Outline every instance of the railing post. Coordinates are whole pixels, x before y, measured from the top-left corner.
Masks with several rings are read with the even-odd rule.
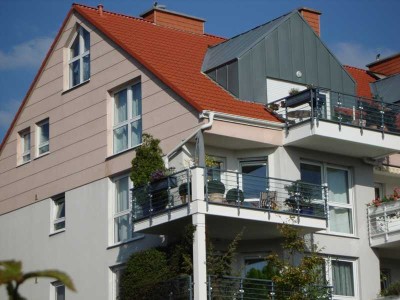
[[[206,201],[206,206],[207,212],[209,207],[209,203],[208,186],[208,180],[207,175],[208,177],[208,170],[206,166],[204,169],[204,179],[205,187],[204,194],[205,192],[204,198]]]
[[[299,198],[300,200],[299,184],[298,182],[295,183],[296,189],[295,196],[296,206],[298,221],[299,224],[300,222],[300,203]]]
[[[328,229],[329,223],[329,216],[328,199],[328,188],[327,184],[324,184],[323,189],[324,207],[324,211],[326,222],[326,226]]]
[[[381,99],[381,108],[380,112],[381,116],[381,125],[382,139],[384,136],[384,126],[385,128],[384,119],[384,113],[385,115],[384,108],[384,104],[382,96],[380,99]]]
[[[271,296],[271,300],[274,300],[275,298],[275,290],[274,283],[275,282],[271,281],[271,290],[270,294]]]
[[[207,286],[208,290],[207,291],[208,296],[208,300],[212,300],[212,290],[211,277],[212,276],[208,275],[208,279]]]
[[[152,226],[152,220],[153,210],[152,193],[150,191],[150,187],[151,186],[147,185],[147,189],[149,200],[149,218],[150,226]]]
[[[240,202],[239,187],[239,174],[240,173],[236,172],[236,176],[237,192],[237,197],[236,202],[238,211],[238,215],[240,215]]]
[[[243,282],[243,278],[240,278],[240,282],[239,289],[240,299],[243,300],[244,295]]]
[[[360,131],[362,135],[363,133],[363,109],[362,102],[361,98],[359,98],[358,103],[358,108],[360,116],[359,117],[359,121]]]
[[[387,214],[387,209],[386,205],[383,205],[384,212],[384,216],[385,232],[385,241],[388,242],[389,238],[389,230]]]
[[[288,109],[286,104],[286,100],[285,103],[285,125],[286,135],[288,135],[289,128],[288,113]]]
[[[186,185],[187,193],[187,213],[190,214],[190,204],[192,196],[192,186],[190,169],[186,169],[186,173],[187,187]]]
[[[372,242],[372,236],[371,238],[372,231],[371,218],[370,213],[370,209],[368,205],[367,208],[367,213],[368,227],[368,231],[370,246]]]
[[[342,94],[338,93],[338,99],[337,103],[338,111],[339,117],[338,115],[339,123],[339,131],[341,131],[342,119],[342,115],[341,108],[342,104],[341,99],[341,95]]]
[[[319,125],[320,112],[319,101],[319,89],[316,89],[315,92],[314,99],[315,97],[316,111],[316,124],[318,128]]]
[[[310,102],[311,107],[310,120],[310,125],[311,129],[313,128],[314,124],[315,113],[314,102],[313,94],[313,90],[311,87],[310,92],[310,100],[311,104]]]
[[[172,196],[171,194],[170,177],[167,177],[167,182],[168,186],[167,190],[168,200],[168,218],[170,221],[171,217],[171,209],[173,208],[174,204],[173,194]]]

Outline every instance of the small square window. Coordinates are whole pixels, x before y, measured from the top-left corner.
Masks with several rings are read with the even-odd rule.
[[[49,152],[49,129],[50,131],[49,124],[49,118],[38,123],[37,124],[37,152],[38,156],[40,156],[48,152]]]
[[[61,282],[57,281],[52,283],[52,295],[51,299],[58,300],[65,300],[65,287]]]
[[[65,225],[66,221],[65,216],[66,216],[65,211],[65,194],[61,195],[53,198],[53,210],[52,217],[53,215],[52,224],[52,232],[57,232],[62,230],[65,229]]]
[[[19,133],[20,139],[20,162],[23,163],[29,162],[31,159],[31,139],[30,130],[29,128]]]

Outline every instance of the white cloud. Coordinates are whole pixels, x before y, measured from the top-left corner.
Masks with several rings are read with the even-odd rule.
[[[368,48],[356,43],[348,42],[340,42],[333,46],[332,49],[333,52],[342,64],[349,65],[365,69],[367,64],[372,63],[376,58],[376,54],[381,54],[381,58],[386,57],[395,53],[394,50],[383,47]]]
[[[5,52],[0,50],[0,70],[7,70],[21,68],[32,67],[36,67],[40,65],[43,59],[45,54],[48,50],[52,41],[52,39],[48,37],[39,37],[26,42],[13,46],[10,51]]]

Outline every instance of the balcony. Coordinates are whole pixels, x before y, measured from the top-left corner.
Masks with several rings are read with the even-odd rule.
[[[376,158],[400,151],[400,109],[399,105],[326,90],[316,88],[312,88],[273,102],[269,106],[286,124],[286,135],[283,144],[355,157],[369,157]]]
[[[218,299],[252,299],[257,300],[272,299],[285,299],[291,295],[294,291],[285,291],[277,290],[273,281],[269,280],[254,279],[239,277],[233,277],[229,276],[219,277],[209,275],[207,278],[207,300]],[[163,282],[161,282],[151,289],[152,299],[170,299],[193,300],[194,293],[192,280],[190,276],[181,276],[181,277]],[[326,300],[332,299],[332,287],[326,286],[311,286],[307,290],[301,291],[312,300],[317,295],[317,299]]]
[[[395,201],[391,202],[388,202],[376,207],[372,205],[368,207],[369,235],[370,239],[370,243],[372,247],[383,248],[400,248],[400,201]]]
[[[290,223],[300,227],[306,232],[314,232],[326,228],[326,187],[295,181],[267,177],[255,176],[237,172],[198,168],[193,168],[178,172],[148,186],[132,189],[133,201],[134,232],[161,234],[172,234],[191,221],[191,215],[198,213],[205,214],[208,234],[215,238],[231,239],[244,228],[246,228],[245,239],[253,239],[274,238],[280,236],[275,224]]]

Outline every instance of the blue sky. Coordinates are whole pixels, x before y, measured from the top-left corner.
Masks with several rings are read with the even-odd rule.
[[[378,52],[383,57],[400,51],[400,39],[398,39],[400,0],[343,0],[327,1],[319,0],[214,0],[159,0],[159,4],[165,4],[170,9],[206,19],[206,31],[213,34],[230,37],[268,21],[296,8],[303,6],[316,9],[321,11],[321,35],[323,40],[342,63],[362,67],[373,60]],[[0,120],[0,141],[2,140],[12,119],[27,91],[48,49],[73,1],[61,0],[0,0],[0,23],[2,30],[0,44]],[[95,7],[101,1],[105,9],[130,15],[137,16],[152,6],[153,0],[85,0],[81,2],[75,1]]]

